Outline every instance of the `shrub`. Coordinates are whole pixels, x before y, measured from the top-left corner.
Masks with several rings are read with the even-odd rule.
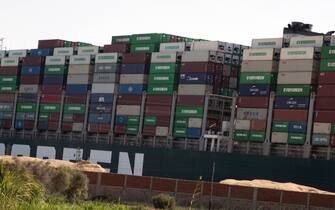
[[[176,204],[174,197],[171,196],[166,194],[160,194],[156,196],[155,195],[152,199],[153,205],[156,209],[163,209],[174,210],[175,208],[175,202]]]

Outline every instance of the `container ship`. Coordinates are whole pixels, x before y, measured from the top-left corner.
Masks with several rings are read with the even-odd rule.
[[[72,161],[83,159],[100,164],[110,172],[140,176],[153,176],[197,180],[200,176],[205,180],[211,180],[212,165],[216,165],[214,180],[218,181],[226,178],[243,179],[267,179],[275,181],[300,183],[335,192],[335,92],[335,36],[330,32],[325,34],[313,32],[310,24],[293,22],[284,29],[283,36],[278,38],[253,39],[250,47],[234,43],[196,39],[161,33],[137,34],[112,37],[112,42],[101,47],[81,42],[75,42],[56,39],[39,40],[37,49],[0,51],[0,154],[37,157],[45,159],[60,159]]]

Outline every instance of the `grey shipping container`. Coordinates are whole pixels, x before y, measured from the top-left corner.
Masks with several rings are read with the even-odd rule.
[[[37,93],[39,89],[39,85],[20,85],[19,90],[20,93]]]
[[[115,93],[116,89],[117,89],[118,85],[113,83],[96,83],[92,85],[92,93]]]
[[[288,133],[282,132],[272,132],[271,137],[271,142],[274,143],[285,143],[283,144],[287,143],[288,137]]]
[[[279,64],[279,72],[307,72],[312,71],[314,72],[319,70],[319,62],[315,60],[311,59],[307,59],[305,60],[281,60]]]
[[[234,89],[237,87],[237,78],[235,77],[230,77],[229,80],[229,88]]]
[[[201,128],[202,126],[202,118],[189,118],[188,123],[188,127],[195,128]]]
[[[116,114],[119,115],[134,116],[138,116],[140,115],[140,111],[141,107],[140,105],[117,105],[117,109]]]
[[[152,52],[151,59],[151,63],[175,63],[177,60],[177,53],[175,52],[154,52],[153,54]]]
[[[205,95],[207,93],[211,93],[213,89],[213,87],[209,85],[179,85],[178,88],[178,95]]]
[[[317,78],[317,74],[313,72],[280,72],[279,74],[278,72],[278,77],[277,84],[313,84],[315,83]]]
[[[121,74],[120,77],[120,84],[143,84],[147,83],[147,75],[145,74]]]
[[[313,129],[313,133],[328,134],[332,133],[331,132],[331,123],[324,123],[314,122]]]
[[[72,127],[72,131],[82,131],[84,127],[84,123],[73,123]]]
[[[118,73],[120,69],[121,64],[95,64],[95,67],[94,72],[97,73]]]
[[[156,136],[168,136],[169,130],[169,128],[168,127],[164,127],[158,126],[157,128],[156,126],[156,131],[155,132]]]
[[[71,57],[70,55],[70,60],[69,64],[71,65],[72,64],[77,65],[90,64],[91,62],[91,56],[89,55],[72,55]]]
[[[266,120],[267,116],[267,109],[259,108],[237,108],[237,117],[235,118],[242,120]]]
[[[238,130],[250,130],[251,121],[249,120],[236,120],[235,123],[235,129]]]
[[[214,51],[186,51],[188,52],[183,52],[182,57],[182,62],[210,62],[208,61],[216,62],[217,60],[217,53]]]
[[[242,64],[241,68],[241,72],[274,72],[278,71],[278,61],[267,60],[255,61],[252,60],[248,61],[243,61]]]
[[[88,74],[69,74],[67,77],[67,84],[90,84],[92,80],[92,76]]]
[[[47,56],[45,61],[45,65],[65,65],[66,61],[65,56]]]
[[[117,83],[119,79],[119,75],[115,73],[95,73],[93,79],[93,83]]]
[[[12,112],[13,110],[13,105],[14,107],[13,103],[0,103],[0,112]]]
[[[69,65],[68,74],[91,74],[93,71],[93,66],[85,64],[83,65]]]

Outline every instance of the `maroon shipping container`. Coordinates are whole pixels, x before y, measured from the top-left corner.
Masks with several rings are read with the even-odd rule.
[[[99,127],[99,133],[102,133],[107,134],[110,130],[111,127],[110,124],[100,124]]]
[[[238,67],[234,66],[232,66],[230,74],[231,77],[237,77],[238,75]]]
[[[106,53],[111,53],[115,52],[120,53],[129,53],[130,49],[130,45],[125,43],[120,43],[118,44],[104,45],[103,52]]]
[[[84,95],[69,95],[65,96],[65,102],[63,103],[70,104],[86,104],[87,95],[86,94]]]
[[[200,96],[186,95],[182,95],[177,97],[177,105],[184,106],[204,106],[205,96]]]
[[[42,94],[40,100],[41,103],[61,103],[61,99],[62,99],[61,95],[51,94]]]
[[[99,124],[89,124],[88,127],[88,132],[93,133],[98,133],[99,131]]]
[[[56,131],[58,128],[58,122],[52,122],[48,121],[47,130],[52,131]]]
[[[146,105],[162,105],[171,106],[173,97],[171,96],[156,96],[148,95],[146,99]]]
[[[268,108],[269,97],[265,96],[239,96],[237,100],[237,105],[238,107],[249,108]]]
[[[32,57],[24,57],[22,63],[22,65],[27,66],[42,66],[44,63],[44,57],[38,56],[34,57],[36,56]]]
[[[326,111],[316,110],[314,113],[314,121],[316,122],[331,123],[335,122],[335,110],[333,111]]]
[[[38,43],[38,49],[47,48],[51,48],[64,47],[64,40],[56,39],[50,39],[48,40],[39,40]]]
[[[15,98],[15,94],[0,94],[0,102],[14,102]]]
[[[171,106],[159,106],[147,105],[145,108],[145,115],[148,116],[170,116],[171,112]]]
[[[129,54],[124,54],[122,60],[123,64],[136,64],[149,63],[151,58],[150,54],[146,53],[127,53]]]
[[[317,96],[320,97],[318,96],[325,97],[335,97],[335,91],[332,90],[335,90],[335,85],[319,85],[317,91]]]
[[[118,95],[117,100],[117,104],[120,105],[141,105],[142,101],[142,96],[128,95]]]
[[[42,93],[45,94],[60,94],[62,93],[63,85],[42,85]]]
[[[85,114],[73,114],[73,122],[75,123],[79,122],[77,123],[80,123],[85,121]]]
[[[0,67],[0,75],[14,75],[14,76],[18,74],[19,70],[19,67]]]
[[[41,76],[39,75],[28,75],[30,76],[25,75],[23,76],[21,76],[20,80],[20,84],[40,84],[41,82]]]
[[[60,113],[49,113],[48,122],[58,122],[60,117]]]
[[[316,97],[315,108],[315,110],[335,110],[335,97]],[[329,92],[332,92],[330,89]]]
[[[34,127],[34,121],[32,120],[25,120],[24,123],[24,129],[28,130],[32,130]]]
[[[2,120],[1,127],[1,128],[6,129],[10,129],[11,127],[12,121],[10,120]]]
[[[297,110],[279,109],[275,109],[274,111],[273,120],[282,121],[307,121],[308,115],[308,110]]]
[[[156,116],[156,126],[167,126],[167,128],[170,124],[170,116]]]
[[[330,142],[330,146],[335,147],[335,135],[331,135]]]
[[[206,72],[210,73],[214,73],[216,68],[216,64],[211,62],[185,62],[181,64],[181,68],[180,72],[183,73],[206,73]]]
[[[64,132],[68,132],[72,131],[73,123],[71,122],[63,122],[61,128],[63,133]]]
[[[323,72],[319,74],[318,84],[320,85],[327,84],[335,84],[335,72],[326,72],[328,73]]]
[[[117,134],[124,134],[126,130],[126,127],[123,125],[116,125],[114,129],[114,132]]]
[[[266,124],[267,124],[266,120],[253,120],[251,121],[250,130],[257,131],[265,131],[266,129]]]
[[[155,136],[156,132],[156,127],[150,126],[144,126],[143,128],[142,135],[145,136]]]

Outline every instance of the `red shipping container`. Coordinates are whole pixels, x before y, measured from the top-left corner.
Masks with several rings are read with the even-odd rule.
[[[330,123],[334,123],[335,121],[335,110],[333,111],[324,111],[316,110],[314,113],[314,121],[317,122]]]
[[[10,129],[12,124],[12,121],[10,120],[2,120],[1,127],[4,129]]]
[[[100,124],[99,127],[99,133],[101,133],[105,134],[109,133],[111,127],[110,124]]]
[[[126,127],[123,125],[116,125],[114,129],[114,132],[117,134],[124,134],[126,130]]]
[[[99,124],[89,124],[88,127],[88,132],[93,133],[98,133],[99,131]]]
[[[18,74],[19,70],[19,68],[17,67],[0,67],[0,75],[14,75],[14,76]]]
[[[145,136],[155,136],[156,132],[156,127],[152,126],[144,126],[143,128],[142,135]]]
[[[335,84],[335,72],[326,72],[328,73],[323,72],[319,74],[318,84],[320,85],[327,84]]]
[[[180,72],[183,73],[206,73],[206,72],[210,73],[214,73],[216,68],[216,64],[211,62],[184,62],[181,64],[181,68]]]
[[[28,130],[32,130],[34,127],[34,121],[32,120],[25,120],[24,123],[24,129]]]
[[[117,104],[120,105],[141,105],[142,101],[142,96],[126,95],[118,95],[117,100]]]
[[[231,78],[232,77],[237,77],[238,75],[238,67],[234,66],[233,65],[230,73]]]
[[[238,107],[249,108],[268,108],[269,97],[265,96],[239,96],[237,100],[237,105]]]
[[[308,115],[308,110],[298,110],[280,109],[275,109],[274,112],[273,116],[273,120],[282,121],[307,121]]]
[[[163,105],[170,106],[172,105],[172,101],[173,97],[171,96],[156,96],[148,95],[146,99],[146,105]]]
[[[186,95],[182,95],[177,97],[177,105],[184,106],[204,106],[205,96],[200,96]]]
[[[156,116],[156,126],[167,126],[167,128],[170,124],[170,116]]]
[[[48,121],[51,122],[58,122],[60,117],[60,113],[49,113],[49,116]]]
[[[73,123],[67,122],[63,122],[61,126],[62,130],[62,132],[68,132],[72,131]]]
[[[335,110],[335,97],[316,97],[315,108],[315,110]],[[329,90],[329,92],[334,92],[331,90]]]
[[[335,97],[335,91],[331,91],[331,90],[335,90],[335,85],[319,85],[317,91],[317,96],[320,97],[318,96],[322,97],[320,96],[325,97]]]
[[[149,105],[145,107],[145,115],[148,116],[170,116],[171,112],[171,106],[154,106],[150,105],[149,107]]]
[[[331,135],[330,142],[331,147],[335,147],[335,135]]]
[[[123,59],[122,60],[123,64],[140,64],[149,63],[151,58],[151,54],[147,53],[128,53],[123,55]]]
[[[84,95],[71,95],[65,96],[65,102],[63,103],[70,104],[86,104],[87,95],[86,94]]]
[[[251,121],[250,130],[257,131],[265,131],[266,129],[266,124],[267,124],[266,120],[253,120]]]
[[[51,131],[55,131],[58,130],[58,122],[50,122],[49,120],[48,124],[47,128],[48,126],[47,130]]]
[[[122,53],[128,53],[130,50],[130,45],[125,43],[120,43],[118,44],[104,45],[103,52],[106,53],[111,53],[115,52]]]
[[[41,103],[61,103],[61,99],[62,99],[61,95],[51,94],[42,94],[40,100]]]
[[[63,85],[42,85],[42,93],[45,94],[60,94],[62,93]]]
[[[41,76],[39,75],[30,76],[30,75],[28,76],[24,75],[26,76],[21,76],[20,81],[21,84],[40,84],[41,82]]]
[[[65,47],[64,46],[64,40],[56,39],[51,39],[49,40],[39,40],[38,43],[38,49],[49,48]]]
[[[44,63],[44,57],[38,56],[34,57],[36,56],[32,57],[24,57],[22,63],[22,65],[29,66],[42,66]]]
[[[76,122],[74,123],[78,122],[78,123],[86,121],[85,120],[85,114],[73,114],[73,122]]]
[[[0,102],[14,102],[15,98],[15,94],[0,94]]]

